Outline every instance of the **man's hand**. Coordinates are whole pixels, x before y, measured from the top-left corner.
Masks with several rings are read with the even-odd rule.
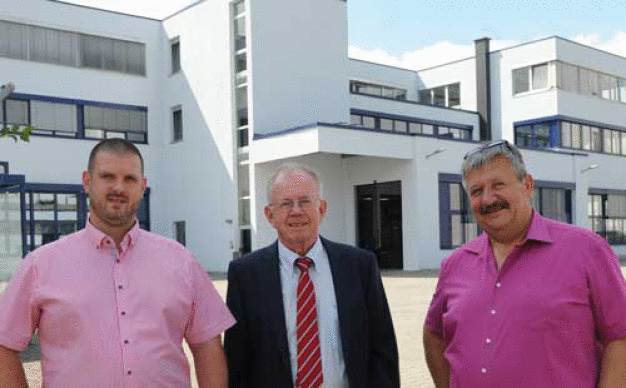
[[[0,387],[22,388],[26,388],[28,387],[25,376],[24,370],[19,357],[19,353],[13,350],[0,346]]]
[[[622,339],[620,340],[612,341],[605,347],[603,357],[600,378],[598,385],[598,388],[621,388],[626,387],[626,339]]]
[[[449,386],[450,374],[449,365],[444,356],[445,346],[444,342],[440,337],[433,333],[424,326],[423,333],[423,340],[426,360],[430,372],[436,387],[439,388],[448,388]]]
[[[226,360],[222,346],[221,338],[219,335],[205,343],[196,345],[189,345],[193,355],[195,367],[199,388],[228,388],[228,377]]]

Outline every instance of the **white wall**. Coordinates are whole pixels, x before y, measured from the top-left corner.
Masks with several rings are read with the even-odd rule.
[[[233,101],[233,69],[231,49],[232,33],[229,0],[203,2],[164,21],[161,39],[163,54],[160,59],[164,70],[161,75],[163,108],[160,119],[165,125],[159,140],[162,156],[159,163],[158,199],[154,205],[158,210],[154,229],[168,236],[174,237],[173,222],[181,220],[186,221],[186,233],[187,247],[195,253],[204,268],[214,271],[224,271],[231,259],[237,232],[237,188],[234,178],[235,158],[234,153],[235,145]],[[171,107],[182,106],[183,116],[183,141],[172,144]],[[170,39],[179,38],[181,57],[181,71],[172,75],[170,69]]]
[[[249,1],[250,18],[249,51],[248,64],[251,77],[250,119],[255,133],[265,133],[320,121],[332,123],[349,121],[347,37],[347,6],[345,1],[333,0],[299,0],[296,7],[291,0]]]

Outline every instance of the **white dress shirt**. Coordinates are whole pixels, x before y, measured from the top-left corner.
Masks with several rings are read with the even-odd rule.
[[[315,290],[321,353],[324,387],[329,388],[349,388],[342,350],[335,293],[332,275],[327,254],[319,237],[306,256],[315,263],[309,268],[309,274]],[[278,245],[280,272],[287,336],[289,347],[293,381],[295,382],[297,367],[297,349],[296,326],[297,304],[297,288],[300,271],[295,265],[295,261],[301,256],[287,248],[279,240]]]

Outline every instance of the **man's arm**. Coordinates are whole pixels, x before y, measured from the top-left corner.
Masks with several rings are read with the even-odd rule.
[[[242,296],[240,290],[240,285],[234,267],[235,262],[230,263],[228,273],[228,280],[226,302],[229,309],[237,321],[234,325],[226,331],[224,339],[224,344],[228,365],[229,381],[230,387],[237,388],[245,388],[249,385],[247,379],[249,374],[248,347],[248,343],[247,324],[242,302]]]
[[[225,355],[222,347],[220,335],[212,339],[205,343],[196,345],[189,345],[193,355],[197,379],[199,388],[228,388],[228,375]]]
[[[380,273],[377,266],[375,257],[371,255],[370,260],[368,293],[367,297],[368,309],[368,320],[370,323],[370,358],[369,373],[371,386],[381,387],[400,388],[400,382],[398,351],[392,319]]]
[[[601,368],[601,370],[598,388],[617,388],[626,387],[626,339],[620,339],[609,343],[605,348]]]
[[[5,387],[28,388],[24,371],[19,357],[19,353],[13,350],[0,346],[0,387]]]
[[[426,360],[430,373],[437,388],[448,388],[449,386],[450,374],[449,365],[444,356],[445,346],[443,339],[431,332],[428,328],[424,327],[423,332],[423,341]]]

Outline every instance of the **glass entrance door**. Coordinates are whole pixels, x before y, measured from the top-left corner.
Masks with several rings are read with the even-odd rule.
[[[15,272],[21,262],[23,255],[23,247],[24,243],[23,238],[22,222],[23,196],[23,177],[0,175],[0,186],[0,281],[7,281]]]
[[[401,181],[394,181],[356,186],[357,210],[357,239],[359,247],[372,251],[377,255],[379,267],[383,269],[403,269],[402,232],[402,208]]]

